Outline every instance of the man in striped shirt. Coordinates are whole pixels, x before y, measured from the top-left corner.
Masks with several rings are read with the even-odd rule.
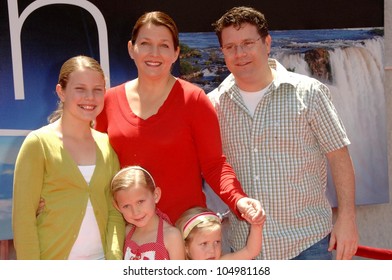
[[[351,259],[357,250],[358,237],[355,214],[355,181],[353,165],[347,147],[350,143],[343,125],[331,100],[329,89],[316,79],[290,72],[275,60],[269,58],[271,46],[271,38],[264,15],[255,9],[247,7],[235,7],[224,14],[214,25],[227,66],[231,73],[218,88],[208,95],[216,109],[220,123],[224,152],[242,184],[245,191],[249,196],[260,200],[267,216],[263,234],[263,247],[258,259],[332,259],[332,250],[336,245],[336,259]],[[244,247],[248,233],[248,225],[232,216],[231,220],[231,245],[233,250]],[[335,224],[332,223],[332,210],[325,194],[327,179],[327,163],[329,163],[338,199],[338,209]]]

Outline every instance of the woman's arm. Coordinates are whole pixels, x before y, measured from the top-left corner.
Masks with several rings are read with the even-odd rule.
[[[234,171],[230,164],[226,161],[226,157],[223,155],[221,137],[219,124],[216,112],[210,101],[204,92],[201,89],[193,107],[192,113],[192,129],[196,145],[199,160],[204,178],[214,191],[229,207],[240,219],[241,215],[237,206],[239,200],[247,196],[238,180]]]

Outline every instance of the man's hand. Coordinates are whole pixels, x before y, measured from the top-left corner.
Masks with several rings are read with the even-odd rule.
[[[358,246],[358,233],[356,224],[354,219],[344,219],[338,217],[332,231],[328,251],[332,251],[336,246],[336,260],[351,260],[355,254],[357,250]]]
[[[242,216],[248,223],[253,224],[263,224],[266,219],[266,216],[264,210],[261,205],[260,201],[248,197],[244,197],[244,198],[239,199],[237,203],[237,207]]]

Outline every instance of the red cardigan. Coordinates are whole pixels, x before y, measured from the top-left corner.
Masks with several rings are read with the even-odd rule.
[[[111,143],[118,156],[121,166],[140,165],[151,173],[156,183],[162,190],[162,196],[158,204],[159,209],[166,213],[174,223],[183,212],[189,208],[196,206],[206,206],[206,199],[202,189],[202,176],[213,189],[238,216],[239,214],[236,208],[237,201],[246,195],[243,191],[240,184],[222,152],[220,130],[216,112],[203,90],[184,80],[178,79],[174,85],[167,99],[156,114],[144,120],[135,115],[130,108],[125,93],[125,84],[109,89],[105,96],[105,106],[103,111],[97,118],[96,130],[107,132]]]

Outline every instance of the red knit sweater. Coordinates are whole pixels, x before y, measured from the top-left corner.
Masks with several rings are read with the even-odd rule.
[[[125,84],[109,89],[105,97],[105,107],[102,113],[98,116],[96,129],[108,133],[111,144],[118,155],[121,166],[140,165],[151,173],[156,183],[162,190],[162,196],[158,204],[159,208],[170,217],[173,224],[182,213],[190,207],[206,205],[205,195],[202,191],[202,175],[209,184],[238,216],[236,206],[237,200],[247,195],[243,191],[232,169],[222,154],[221,140],[218,120],[215,110],[203,90],[188,82],[178,79],[174,85],[167,99],[156,114],[144,120],[135,115],[130,108],[125,93]]]

